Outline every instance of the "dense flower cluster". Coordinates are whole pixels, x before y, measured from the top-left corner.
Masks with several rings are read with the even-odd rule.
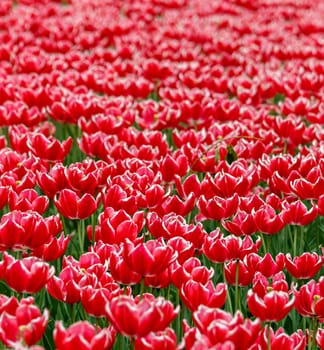
[[[47,349],[226,350],[324,349],[324,281],[323,270],[324,220],[324,98],[323,1],[286,0],[0,0],[0,340],[4,347],[16,349]]]

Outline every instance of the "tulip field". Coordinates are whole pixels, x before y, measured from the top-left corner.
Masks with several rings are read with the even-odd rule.
[[[304,350],[324,349],[324,0],[0,0],[0,349],[33,350]]]

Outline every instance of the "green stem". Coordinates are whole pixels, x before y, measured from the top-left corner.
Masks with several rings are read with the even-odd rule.
[[[297,253],[297,243],[298,229],[296,225],[294,229],[293,245],[293,257],[296,257]]]
[[[75,323],[76,311],[76,304],[74,303],[72,304],[70,304],[70,311],[71,319],[71,323]]]
[[[311,329],[309,331],[309,338],[311,345],[310,349],[314,349],[315,350],[317,349],[316,342],[316,335],[318,328],[318,320],[315,316],[314,318],[313,316],[311,324]]]
[[[267,326],[267,332],[268,330],[267,339],[267,350],[271,350],[271,323],[269,322]]]
[[[94,244],[95,240],[95,230],[96,222],[95,213],[91,215],[91,219],[92,235],[92,244]]]
[[[264,254],[266,254],[268,251],[265,238],[265,234],[263,233],[260,235],[261,237],[263,249]]]
[[[85,227],[84,220],[78,220],[78,234],[80,249],[80,255],[84,252],[85,234]]]
[[[241,310],[240,300],[239,295],[239,262],[237,259],[236,263],[235,280],[235,310]]]
[[[145,292],[145,281],[144,276],[141,280],[140,289],[140,296],[142,296]]]

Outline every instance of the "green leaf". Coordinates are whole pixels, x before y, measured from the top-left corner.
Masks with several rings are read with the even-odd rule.
[[[231,164],[236,160],[238,159],[238,156],[233,147],[234,146],[229,145],[227,146],[227,150],[226,161],[230,164]]]
[[[274,96],[273,100],[273,104],[277,105],[281,102],[284,102],[285,98],[285,95],[278,93]]]

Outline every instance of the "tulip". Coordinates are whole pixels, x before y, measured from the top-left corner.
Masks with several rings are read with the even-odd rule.
[[[7,186],[0,186],[0,210],[2,210],[4,208],[8,201],[9,189]]]
[[[168,240],[168,245],[173,248],[176,253],[177,251],[177,261],[181,264],[182,264],[189,259],[194,256],[195,252],[195,248],[194,244],[187,240],[179,236],[177,236]]]
[[[252,272],[261,272],[265,276],[269,278],[274,275],[282,271],[285,265],[285,256],[281,253],[277,254],[274,260],[270,253],[267,253],[262,257],[254,253],[252,253],[245,256],[244,260],[246,265],[248,266],[248,270]]]
[[[68,183],[65,172],[65,166],[61,163],[57,163],[50,169],[49,173],[41,171],[37,172],[37,182],[42,191],[50,198],[53,199],[56,193],[64,189],[64,188],[68,188]]]
[[[276,213],[275,209],[272,206],[268,205],[264,205],[254,212],[254,217],[256,225],[259,231],[263,233],[271,235],[274,234],[278,233],[284,227],[286,223],[283,218],[282,215]]]
[[[316,340],[317,344],[321,350],[324,349],[324,329],[320,328],[319,328],[316,334]]]
[[[177,157],[173,157],[169,155],[166,156],[163,160],[161,164],[161,169],[160,169],[164,181],[169,182],[173,181],[175,177],[175,175],[184,176],[187,172],[189,167],[188,164],[188,160],[186,156],[180,153]]]
[[[187,224],[185,218],[172,212],[168,214],[161,217],[155,212],[149,212],[147,216],[147,225],[149,230],[153,237],[157,238],[161,237],[167,240],[177,237],[181,237],[192,243],[199,249],[200,249],[207,235],[201,223],[195,224]]]
[[[38,342],[43,336],[49,317],[48,309],[44,311],[43,316],[37,306],[34,305],[34,298],[26,298],[21,300],[19,304],[16,305],[16,309],[9,313],[5,310],[0,316],[0,338],[3,343],[10,347],[15,347],[16,342],[21,342],[29,346],[31,346]]]
[[[70,151],[73,141],[72,137],[70,137],[66,140],[61,143],[61,142],[56,139],[52,136],[47,137],[41,133],[34,133],[28,138],[27,145],[32,153],[36,156],[44,160],[55,162],[59,161],[63,161],[64,159]]]
[[[51,232],[49,228],[50,228],[52,218],[51,217],[44,219],[41,215],[36,212],[30,211],[25,212],[19,211],[12,211],[2,216],[0,223],[0,247],[3,249],[10,249],[19,250],[34,249],[44,244],[48,243],[57,232]]]
[[[53,335],[55,345],[57,349],[62,350],[74,349],[87,350],[91,350],[100,349],[107,350],[112,349],[115,339],[116,333],[113,327],[105,328],[102,329],[98,327],[93,325],[86,321],[80,321],[73,324],[68,328],[66,330],[60,320],[55,323],[55,327]]]
[[[253,280],[254,272],[252,268],[247,264],[246,259],[242,260],[231,260],[231,261],[224,264],[224,268],[225,278],[228,283],[233,286],[245,286],[249,285],[252,281]]]
[[[205,284],[192,280],[189,280],[183,284],[180,289],[180,295],[182,300],[186,306],[189,310],[194,311],[198,309],[199,305],[205,305],[212,308],[218,308],[222,307],[225,303],[227,295],[227,288],[224,283],[220,283],[215,286],[212,281],[209,281]]]
[[[295,307],[298,313],[303,316],[316,318],[320,320],[324,320],[324,279],[322,276],[318,282],[311,280],[307,283],[301,286],[299,290],[300,291],[296,290],[295,286],[292,287],[295,298],[296,298]]]
[[[94,161],[85,160],[84,162],[80,163],[75,163],[64,169],[66,180],[67,178],[68,187],[76,192],[87,193],[94,195],[99,184],[100,177],[99,176],[100,171],[98,167],[96,167]]]
[[[36,212],[42,215],[46,210],[49,204],[49,199],[45,196],[40,196],[35,190],[31,189],[25,189],[18,194],[13,190],[9,192],[9,199],[8,204],[11,211],[16,210],[27,211],[31,210]]]
[[[3,259],[1,264],[1,268],[3,272],[3,280],[7,283],[9,287],[20,293],[24,292],[31,293],[36,293],[40,291],[46,284],[50,278],[54,275],[55,270],[53,266],[51,267],[46,263],[40,259],[36,257],[27,257],[20,260],[16,260],[15,258],[8,254],[4,252]]]
[[[69,219],[77,219],[81,220],[89,217],[97,210],[97,205],[96,201],[93,196],[86,192],[83,196],[79,197],[76,192],[68,189],[63,189],[60,193],[54,197],[54,203],[60,213],[65,217]]]
[[[116,281],[123,284],[127,285],[131,285],[136,284],[140,282],[142,278],[141,274],[134,271],[130,268],[123,257],[123,256],[116,252],[112,252],[110,256],[110,262],[109,267],[111,274]]]
[[[232,234],[236,236],[249,235],[251,235],[257,232],[257,227],[255,223],[253,215],[244,211],[239,210],[231,221],[222,221],[222,226],[228,231]]]
[[[58,277],[54,276],[49,280],[46,286],[47,292],[54,298],[61,301],[72,304],[80,301],[80,288],[79,283],[83,275],[80,270],[77,266],[73,266],[73,264],[68,264],[64,266]]]
[[[204,265],[202,265],[199,259],[194,257],[191,257],[185,261],[182,265],[177,261],[171,264],[169,268],[170,270],[172,283],[178,288],[180,289],[183,284],[190,280],[193,280],[200,283],[204,285],[213,277],[214,273],[214,268],[207,269]]]
[[[309,279],[318,273],[322,266],[323,266],[324,262],[323,256],[319,256],[318,254],[314,253],[306,253],[306,252],[299,256],[292,258],[290,254],[286,254],[285,258],[286,266],[287,271],[296,279]]]
[[[241,312],[237,311],[233,316],[229,313],[217,308],[212,308],[202,305],[193,313],[193,320],[199,331],[203,335],[207,337],[211,345],[231,343],[234,344],[234,348],[238,350],[244,350],[249,348],[249,346],[253,345],[258,335],[260,328],[260,320],[257,319],[253,321],[249,319],[245,320]]]
[[[151,294],[145,293],[135,298],[125,295],[121,295],[114,298],[106,305],[107,318],[112,324],[118,332],[124,335],[142,337],[146,336],[151,332],[157,332],[165,330],[178,314],[179,310],[179,305],[175,310],[172,303],[161,297],[156,298]]]
[[[255,343],[255,349],[253,346],[250,350],[264,349],[264,350],[268,349],[270,344],[271,349],[286,350],[304,350],[306,347],[306,337],[304,333],[300,330],[298,330],[292,334],[289,335],[285,333],[282,327],[278,328],[275,332],[270,326],[270,341],[269,338],[269,326],[265,326],[261,331],[258,338]]]
[[[299,200],[291,203],[286,202],[283,204],[284,208],[283,213],[282,213],[284,221],[289,224],[291,224],[305,226],[309,224],[316,219],[318,215],[318,211],[317,206],[313,206],[308,210],[306,206],[302,201]]]
[[[170,195],[165,198],[162,203],[154,208],[156,212],[157,212],[159,216],[163,216],[168,214],[172,212],[178,215],[185,216],[189,214],[194,208],[195,205],[196,197],[192,191],[192,193],[188,194],[190,195],[184,199],[180,199],[178,196],[174,195]]]
[[[238,194],[240,196],[244,196],[248,193],[250,188],[250,184],[249,180],[247,176],[234,176],[226,172],[218,172],[213,179],[209,176],[205,177],[205,178],[201,184],[201,191],[203,194],[207,193],[211,193],[215,196],[226,198],[232,197],[234,194]]]
[[[119,244],[127,239],[128,239],[134,242],[138,242],[142,240],[138,236],[144,225],[144,217],[143,212],[136,212],[132,217],[123,210],[115,210],[111,207],[107,207],[99,216],[99,224],[96,226],[94,234],[95,241],[101,240],[103,243],[114,244]],[[91,227],[88,227],[88,236],[89,240],[92,240],[92,236]]]
[[[223,237],[223,233],[222,235],[218,229],[209,234],[206,238],[205,242],[203,246],[203,252],[210,260],[214,262],[221,263],[235,259],[243,259],[245,255],[252,253],[256,253],[261,245],[261,241],[260,237],[255,244],[249,235],[243,238],[237,237],[232,235],[230,236]]]
[[[34,249],[32,254],[42,259],[47,262],[56,260],[60,258],[66,251],[68,245],[71,239],[71,235],[66,237],[65,238],[64,233],[62,233],[59,238],[54,237],[47,243]]]
[[[176,340],[176,336],[174,330],[170,328],[166,328],[165,330],[154,333],[152,332],[147,335],[143,337],[136,338],[134,350],[177,350]]]
[[[301,177],[291,182],[290,186],[294,193],[296,193],[301,200],[308,199],[319,199],[319,214],[322,215],[322,206],[321,204],[324,197],[324,183],[323,179],[319,173],[312,180],[309,175],[308,178]]]
[[[143,276],[152,276],[166,269],[177,257],[177,253],[170,246],[166,245],[162,239],[156,240],[150,240],[146,242],[135,245],[128,240],[126,241],[123,249],[122,254],[124,260],[131,270]]]
[[[278,322],[287,316],[293,307],[295,302],[295,297],[289,298],[289,293],[282,291],[271,290],[262,297],[261,297],[255,292],[250,289],[247,295],[247,304],[250,311],[254,316],[259,318],[263,321],[268,322]]]
[[[239,203],[239,198],[237,194],[234,194],[233,196],[225,199],[221,197],[215,196],[210,199],[208,199],[203,195],[199,198],[197,204],[198,208],[201,212],[201,220],[207,219],[211,219],[219,221],[225,219],[227,219],[233,215],[237,211]]]

